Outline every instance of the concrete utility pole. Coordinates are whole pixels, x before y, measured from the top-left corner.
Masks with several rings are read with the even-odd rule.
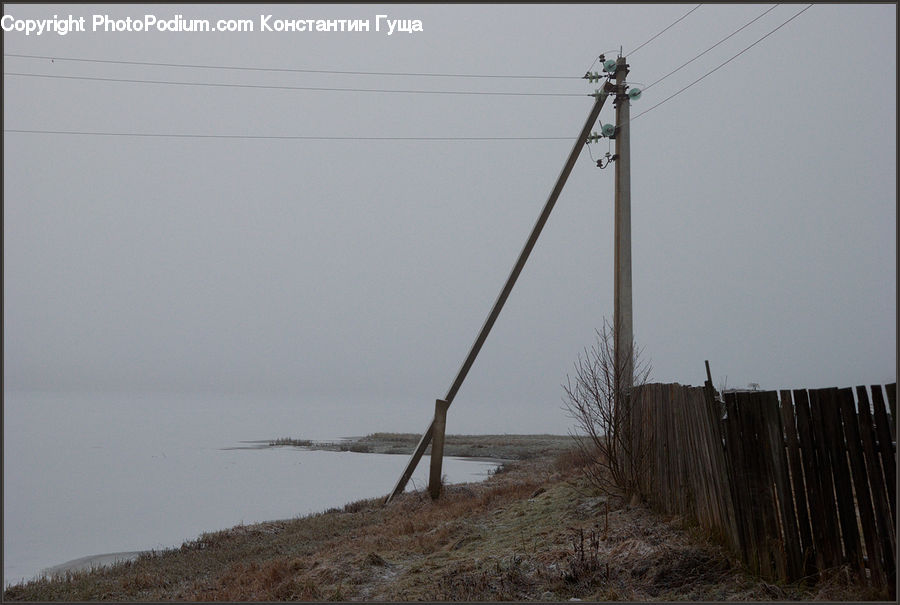
[[[618,57],[616,69],[616,95],[615,100],[616,114],[615,153],[615,215],[614,262],[615,266],[614,283],[614,343],[617,392],[628,394],[633,386],[633,334],[632,309],[631,217],[630,172],[630,100],[624,88],[628,69],[625,57]]]

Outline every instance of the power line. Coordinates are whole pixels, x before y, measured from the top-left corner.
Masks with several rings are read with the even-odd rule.
[[[675,25],[695,11],[703,5],[699,4],[684,15],[665,28],[657,34],[630,52],[626,56],[630,56],[657,38],[661,35],[666,31]]]
[[[536,96],[577,97],[590,96],[583,93],[558,93],[524,92],[470,91],[376,89],[364,88],[318,87],[278,85],[264,85],[229,83],[190,82],[163,80],[151,80],[86,76],[77,76],[54,74],[40,74],[16,72],[6,72],[3,76],[33,77],[55,79],[150,84],[246,88],[316,91],[364,92],[387,93],[421,94],[466,95],[519,96]]]
[[[719,69],[723,67],[780,29],[814,5],[810,4],[809,5],[769,32],[724,62],[702,76],[655,105],[635,116],[632,120],[636,119],[658,107],[699,82]]]
[[[169,133],[134,133],[87,131],[69,131],[22,129],[4,129],[4,132],[38,134],[96,136],[193,138],[222,139],[273,139],[296,140],[371,140],[442,141],[490,141],[567,140],[569,137],[357,137],[290,135],[232,135]],[[560,96],[584,96],[583,94],[563,93],[523,93],[468,91],[436,91],[303,87],[210,83],[138,80],[90,77],[17,73],[8,73],[4,75],[143,83],[208,86],[227,86],[236,87],[367,92],[440,94],[523,95]],[[653,106],[630,119],[634,120],[653,110],[706,78],[749,50],[792,21],[814,5],[810,4],[757,40],[702,76]],[[775,8],[775,5],[722,40],[663,77],[650,84],[646,89],[671,75],[745,28]],[[667,29],[687,16],[702,5],[696,7],[674,22]],[[654,39],[647,40],[641,47]]]
[[[571,140],[571,137],[475,137],[453,136],[448,137],[394,136],[326,136],[304,135],[261,135],[215,134],[171,133],[138,133],[103,131],[72,131],[29,129],[4,129],[4,133],[45,134],[56,135],[99,136],[122,137],[164,138],[235,139],[312,140],[357,141],[536,141]]]
[[[669,77],[694,61],[720,45],[779,6],[777,3],[764,12],[727,36],[715,44],[681,65],[677,68],[658,79],[652,83],[644,87],[645,91],[654,85]]]
[[[4,57],[11,57],[59,61],[148,66],[207,69],[293,73],[309,73],[355,75],[399,76],[434,77],[479,78],[522,79],[580,79],[580,76],[496,74],[445,73],[423,72],[391,72],[297,68],[274,68],[195,64],[172,63],[141,61],[97,59],[6,53]]]

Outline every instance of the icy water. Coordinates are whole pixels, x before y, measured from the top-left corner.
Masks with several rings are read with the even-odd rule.
[[[408,456],[312,451],[289,447],[241,449],[251,441],[282,437],[329,439],[365,434],[397,425],[395,419],[378,418],[377,406],[370,405],[276,401],[155,395],[95,396],[36,393],[4,393],[4,494],[3,511],[4,585],[35,577],[50,567],[84,556],[175,547],[205,531],[213,531],[244,523],[290,518],[342,505],[350,501],[388,494],[408,461]],[[495,464],[448,458],[443,470],[450,482],[482,481]],[[409,487],[423,488],[427,480],[428,459],[424,457]]]

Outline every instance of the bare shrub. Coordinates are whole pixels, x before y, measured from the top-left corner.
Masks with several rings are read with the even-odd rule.
[[[602,330],[596,330],[596,343],[577,357],[574,376],[567,375],[567,382],[564,386],[564,407],[577,424],[572,435],[579,449],[591,462],[582,468],[589,482],[606,494],[621,493],[632,499],[640,496],[641,480],[646,470],[649,454],[645,441],[637,438],[638,419],[633,418],[630,395],[633,388],[646,383],[651,370],[650,362],[642,357],[642,351],[635,348],[633,342],[619,357],[618,367],[612,326],[604,319]],[[630,369],[632,380],[627,380],[626,374]]]
[[[586,455],[581,448],[576,447],[571,449],[563,451],[555,456],[552,463],[552,467],[554,471],[567,472],[576,469],[581,469],[593,463],[593,457]]]

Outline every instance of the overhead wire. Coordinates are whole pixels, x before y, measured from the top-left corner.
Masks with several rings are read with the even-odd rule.
[[[25,129],[4,129],[5,133],[21,133],[63,135],[174,138],[316,140],[425,141],[517,141],[540,140],[566,140],[570,137],[401,137],[397,136],[375,137],[347,136],[203,134],[181,133],[139,133],[96,131],[76,131]],[[481,91],[441,91],[312,87],[188,82],[71,76],[55,74],[34,74],[11,72],[3,75],[139,83],[283,89],[297,90],[400,93],[541,96],[586,96],[582,93],[528,93]],[[716,67],[653,106],[630,119],[634,120],[653,110],[703,80],[755,46],[798,17],[814,5],[809,4],[791,17]],[[644,90],[661,81],[708,52],[761,18],[778,6],[775,5],[728,36],[682,65],[647,86]],[[696,7],[639,47],[644,46],[701,6]]]
[[[681,65],[643,88],[644,91],[667,78],[717,47],[767,14],[779,6],[777,3],[758,16],[716,43]]]
[[[161,62],[63,57],[51,55],[36,55],[12,53],[5,53],[3,57],[10,57],[72,62],[78,62],[166,67],[266,72],[334,74],[349,75],[402,76],[429,77],[482,78],[509,79],[580,79],[581,76],[506,74],[439,73],[433,72],[402,72],[324,69],[259,67],[198,64],[174,63]]]
[[[236,83],[189,82],[168,80],[152,80],[128,78],[115,78],[92,76],[78,76],[58,74],[41,74],[18,72],[5,72],[4,76],[28,77],[90,81],[187,86],[230,87],[236,88],[321,91],[384,93],[460,95],[517,96],[584,97],[585,93],[518,92],[496,91],[423,90],[417,89],[344,88],[340,87],[326,87],[275,85],[264,85]]]
[[[636,48],[629,53],[626,54],[626,56],[630,56],[657,38],[668,30],[691,14],[702,6],[702,4],[698,4],[698,5],[676,20],[668,26]]]
[[[3,129],[6,133],[90,136],[161,138],[238,139],[365,141],[538,141],[569,140],[571,137],[550,137],[516,136],[509,137],[463,136],[432,137],[420,136],[332,136],[300,135],[254,135],[232,134],[172,133],[154,133],[95,131],[76,131],[41,129]],[[35,77],[96,81],[204,86],[320,91],[373,92],[394,93],[499,95],[508,96],[587,96],[583,93],[543,93],[535,92],[412,90],[324,87],[311,87],[196,82],[187,82],[163,80],[148,80],[86,76],[72,76],[60,74],[35,74],[19,72],[6,72],[7,76]],[[452,75],[462,77],[483,77],[488,75],[460,74],[420,74],[392,72],[337,72],[333,70],[318,70],[330,73],[355,73],[371,75]],[[108,60],[94,60],[106,63],[133,63],[164,66],[188,67],[188,64],[167,64],[152,62],[128,62]],[[245,68],[214,66],[223,69],[249,69],[261,71],[312,71],[308,70],[292,70],[277,68]],[[40,55],[5,55],[32,58],[52,58]],[[214,67],[210,66],[190,65],[190,67]],[[563,79],[570,76],[558,76]]]
[[[631,119],[634,120],[642,116],[663,104],[693,86],[746,52],[750,49],[758,44],[792,21],[814,5],[810,4],[763,36],[733,56],[705,74],[653,106],[635,116]]]
[[[31,129],[4,129],[3,133],[16,133],[62,135],[100,136],[123,137],[225,139],[259,139],[292,140],[322,140],[345,141],[536,141],[571,140],[571,137],[535,137],[523,136],[501,137],[474,137],[459,136],[437,137],[411,136],[327,136],[305,135],[263,135],[176,133],[152,133],[97,131],[75,131]]]

